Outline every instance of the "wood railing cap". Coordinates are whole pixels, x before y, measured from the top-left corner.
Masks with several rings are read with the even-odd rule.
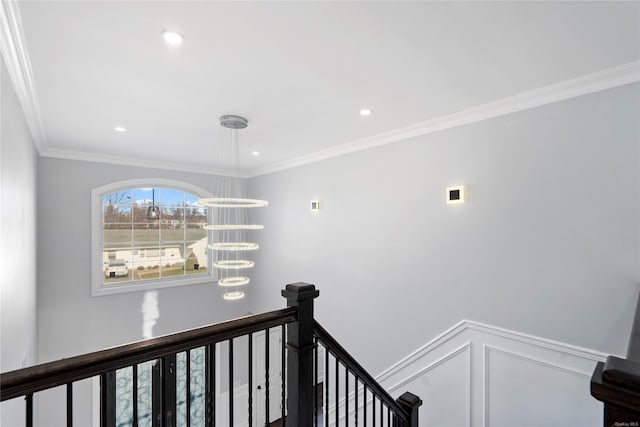
[[[291,300],[302,301],[319,297],[319,290],[316,290],[315,285],[301,282],[293,284],[288,284],[282,292],[282,296]]]
[[[602,378],[604,382],[609,383],[635,391],[640,391],[640,363],[634,361],[613,356],[609,356],[606,360],[602,374]]]
[[[409,407],[415,408],[420,406],[424,403],[423,402],[420,398],[412,393],[408,392],[405,392],[397,399],[399,403],[400,403],[408,407]]]

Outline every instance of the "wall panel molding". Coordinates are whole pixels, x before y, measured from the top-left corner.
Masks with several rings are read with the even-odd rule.
[[[490,419],[489,415],[490,411],[490,387],[491,383],[490,364],[490,353],[499,353],[506,356],[535,364],[543,368],[555,370],[580,377],[588,382],[590,380],[592,372],[588,372],[559,363],[548,360],[542,357],[537,357],[531,354],[525,354],[492,345],[482,345],[483,368],[482,377],[484,378],[483,391],[483,426],[487,427],[490,426]]]
[[[425,402],[421,410],[425,417],[432,421],[435,416],[442,416],[441,408],[449,408],[449,412],[466,413],[466,426],[491,426],[490,409],[502,411],[496,425],[502,425],[503,418],[514,415],[504,410],[504,399],[492,405],[490,389],[500,387],[514,388],[519,392],[506,395],[523,403],[529,399],[542,405],[545,399],[540,397],[555,393],[572,402],[562,415],[570,418],[573,410],[577,417],[582,414],[579,422],[585,423],[584,414],[593,414],[599,403],[589,397],[589,381],[596,362],[604,360],[608,355],[598,351],[469,320],[462,320],[380,374],[376,379],[394,396],[410,391],[421,396]],[[521,420],[528,425],[551,423],[556,408],[541,408],[534,418]],[[458,388],[449,393],[437,389],[437,378],[451,378]],[[513,360],[499,370],[491,369],[490,360],[492,355],[499,355]],[[536,381],[536,375],[541,373],[561,385],[551,390],[544,390],[545,384]],[[457,378],[466,369],[464,382],[466,401],[464,405],[457,391],[462,384]],[[531,376],[530,387],[524,390],[520,390],[518,381]],[[459,364],[447,363],[464,354],[466,358],[464,370]],[[462,419],[442,420],[443,425],[461,425]],[[576,389],[581,390],[576,396],[563,394],[563,389]],[[514,368],[519,373],[513,378],[508,375]],[[591,415],[587,415],[587,425],[591,424]],[[599,421],[594,418],[593,426]]]

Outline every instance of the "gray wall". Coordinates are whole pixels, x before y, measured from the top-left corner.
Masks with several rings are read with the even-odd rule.
[[[36,272],[36,191],[38,157],[17,98],[3,60],[1,66],[0,166],[0,267],[0,371],[4,372],[35,364],[37,353]],[[16,399],[2,405],[0,424],[7,426],[24,425],[24,399]]]
[[[611,353],[624,353],[640,276],[640,154],[639,145],[640,85],[635,84],[252,179],[255,194],[270,201],[270,207],[257,211],[266,227],[258,236],[257,270],[246,301],[224,303],[218,286],[198,285],[158,291],[160,318],[153,332],[158,335],[244,315],[248,309],[257,312],[283,307],[284,302],[279,293],[284,284],[301,280],[315,283],[321,290],[316,316],[375,375],[461,319],[471,319]],[[203,175],[47,158],[39,160],[37,241],[39,361],[47,361],[140,339],[142,332],[141,308],[144,292],[101,297],[90,297],[90,189],[113,181],[152,177],[178,180],[209,188],[213,178]],[[16,265],[35,258],[34,206],[36,155],[4,71],[2,85],[2,253],[16,258]],[[31,363],[35,349],[35,271],[8,271],[2,277],[2,371],[18,367],[25,353]],[[40,399],[40,418],[48,425],[63,425],[65,414],[57,392],[51,400]],[[461,183],[468,185],[469,201],[463,206],[447,206],[443,199],[446,186]],[[76,420],[83,426],[90,417],[89,385],[83,382],[76,393]],[[324,208],[314,215],[309,210],[310,199],[321,199]],[[12,283],[21,284],[11,299],[4,296]]]
[[[279,291],[285,283],[304,281],[316,284],[321,293],[316,305],[318,319],[375,375],[464,318],[610,353],[624,353],[640,281],[639,264],[640,85],[633,84],[328,160],[252,179],[255,194],[270,201],[270,206],[260,211],[266,229],[261,233],[256,275],[264,282],[254,290],[253,312],[281,307]],[[463,205],[445,205],[445,187],[457,184],[468,185],[469,201]],[[322,210],[314,214],[308,210],[311,199],[323,200]]]
[[[141,292],[95,297],[90,296],[91,233],[91,189],[111,182],[137,178],[155,178],[172,179],[193,184],[209,191],[214,182],[215,177],[196,174],[77,161],[41,158],[39,169],[38,261],[39,281],[38,295],[39,361],[43,362],[97,350],[142,339],[142,320],[141,308],[145,292]],[[158,304],[160,316],[153,330],[155,336],[222,321],[245,315],[247,311],[246,300],[232,302],[223,300],[221,288],[215,284],[204,284],[158,290]],[[41,397],[40,417],[47,420],[48,425],[62,425],[64,421],[64,408],[58,396],[51,398]],[[80,425],[87,425],[91,411],[90,393],[79,392],[75,406]]]

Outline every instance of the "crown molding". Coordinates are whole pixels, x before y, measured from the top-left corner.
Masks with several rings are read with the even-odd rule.
[[[246,174],[235,170],[215,168],[192,164],[166,162],[135,158],[96,153],[90,153],[78,151],[66,150],[46,149],[39,154],[43,157],[52,158],[109,164],[166,170],[224,176],[242,178],[249,178]]]
[[[40,106],[34,82],[30,59],[23,34],[21,19],[17,1],[1,0],[0,5],[0,48],[11,80],[25,117],[26,122],[37,150],[41,153],[46,150],[46,135],[44,123],[41,114]]]
[[[481,121],[540,106],[640,81],[640,61],[636,61],[504,98],[496,101],[462,110],[455,113],[434,118],[411,125],[343,144],[268,166],[252,169],[240,174],[228,170],[207,168],[200,165],[180,164],[167,162],[143,160],[133,160],[123,157],[67,150],[49,149],[46,138],[46,131],[35,86],[31,64],[23,33],[19,9],[16,1],[0,0],[0,48],[36,148],[41,156],[47,157],[183,171],[210,174],[223,174],[245,178],[254,177],[300,166],[343,155],[439,131]]]
[[[634,61],[629,63],[536,89],[500,99],[496,101],[462,110],[455,113],[431,119],[415,124],[337,146],[262,168],[257,168],[249,171],[249,176],[253,177],[267,174],[383,145],[435,132],[481,121],[517,112],[632,83],[640,81],[640,61]]]

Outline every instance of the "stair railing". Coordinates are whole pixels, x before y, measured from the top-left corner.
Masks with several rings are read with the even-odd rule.
[[[73,386],[75,382],[94,377],[100,377],[100,426],[116,426],[116,373],[123,369],[132,370],[131,402],[133,407],[128,425],[138,426],[138,368],[152,364],[152,393],[151,425],[155,427],[191,426],[190,406],[193,395],[190,367],[193,351],[204,349],[205,414],[199,421],[207,426],[240,424],[270,426],[274,420],[280,425],[295,427],[340,426],[417,427],[420,399],[407,392],[395,401],[313,317],[313,300],[320,294],[313,285],[299,283],[286,286],[282,293],[287,300],[287,308],[138,342],[0,374],[0,402],[25,396],[25,426],[33,426],[33,395],[41,391],[61,386],[66,388],[66,426],[73,427]],[[243,411],[237,411],[238,397],[234,397],[234,363],[247,363],[247,395]],[[264,372],[254,371],[254,335],[264,332]],[[280,329],[281,348],[277,349],[281,366],[275,367],[269,355],[270,329]],[[257,418],[253,399],[255,382],[264,385],[264,416]],[[178,420],[178,382],[186,388],[182,417]],[[271,420],[269,406],[275,396],[279,401],[279,419]],[[221,363],[216,357],[223,349],[227,358],[227,370],[216,375]],[[234,344],[247,343],[246,359],[234,351]],[[221,400],[215,386],[224,381],[227,387],[225,399]],[[335,363],[333,372],[335,383],[330,378],[329,360],[332,356]],[[276,382],[270,369],[281,369],[280,379]],[[179,378],[178,359],[183,361],[184,376]],[[325,369],[318,363],[319,354],[324,356]],[[335,398],[333,405],[329,404],[329,390]],[[326,400],[322,401],[319,390],[326,394]],[[345,381],[340,387],[342,374]],[[350,382],[354,388],[349,392]],[[371,421],[367,422],[369,412]]]
[[[291,352],[288,354],[289,396],[298,396],[298,400],[293,404],[289,400],[288,413],[293,426],[345,426],[418,427],[418,409],[422,402],[418,397],[410,393],[405,393],[396,400],[392,398],[374,378],[313,318],[313,300],[320,294],[313,285],[301,283],[287,286],[282,292],[289,306],[297,306],[299,319],[298,323],[290,323],[287,327],[288,347]],[[325,363],[320,363],[320,355]]]
[[[400,425],[414,427],[418,427],[418,409],[422,402],[417,396],[407,392],[395,400],[320,324],[315,321],[314,330],[315,339],[317,344],[315,358],[315,372],[318,372],[317,362],[319,354],[324,353],[323,357],[325,365],[322,386],[325,402],[330,402],[333,396],[333,405],[324,405],[326,420],[336,426],[341,424],[348,425],[359,425],[362,418],[362,425],[367,425],[368,416],[373,426],[396,426]],[[320,384],[317,377],[315,383]]]
[[[603,426],[608,427],[629,427],[640,426],[640,298],[636,307],[626,358],[621,358],[614,356],[609,356],[604,363],[598,362],[591,379],[591,395],[604,403],[604,409]]]

